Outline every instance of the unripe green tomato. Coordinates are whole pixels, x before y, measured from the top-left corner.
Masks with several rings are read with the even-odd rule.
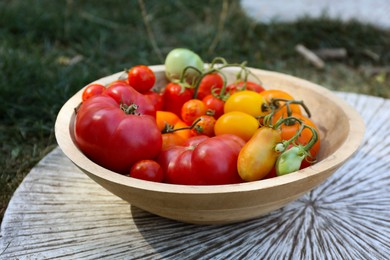
[[[165,69],[166,77],[171,81],[176,79],[180,79],[181,74],[186,67],[191,66],[196,68],[201,71],[203,71],[204,63],[201,58],[197,54],[192,51],[188,49],[182,48],[176,48],[169,52],[165,60]],[[188,69],[185,74],[185,78],[187,82],[191,82],[194,77],[199,76],[198,72],[192,69]]]
[[[302,162],[305,157],[305,153],[302,147],[298,146],[294,146],[279,155],[278,159],[277,159],[275,167],[277,175],[279,176],[291,173],[299,170]]]

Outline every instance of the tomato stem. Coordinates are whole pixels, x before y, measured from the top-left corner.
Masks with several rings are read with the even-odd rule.
[[[120,109],[126,113],[126,114],[130,114],[135,115],[137,114],[136,111],[138,109],[138,105],[137,105],[133,103],[129,105],[122,103],[120,105]]]
[[[191,126],[178,128],[174,129],[171,125],[167,124],[166,125],[163,130],[162,133],[163,134],[168,133],[172,133],[177,131],[186,130],[190,130],[196,127],[198,123],[203,119],[199,118],[197,119],[193,122]]]

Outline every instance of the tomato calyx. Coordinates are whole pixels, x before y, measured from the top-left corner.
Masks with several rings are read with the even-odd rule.
[[[122,103],[120,105],[120,109],[126,113],[126,114],[131,115],[139,115],[141,114],[136,112],[139,107],[139,106],[133,103],[129,105]]]

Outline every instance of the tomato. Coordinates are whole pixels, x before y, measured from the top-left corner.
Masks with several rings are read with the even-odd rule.
[[[130,86],[126,80],[124,80],[118,79],[120,80],[116,80],[112,82],[110,82],[107,86],[107,87],[116,86],[118,85],[130,87]]]
[[[269,89],[259,93],[264,97],[266,101],[269,106],[273,103],[272,99],[279,99],[294,100],[294,99],[291,95],[284,91],[280,90],[273,89]],[[287,115],[287,107],[285,106],[286,102],[282,101],[277,101],[275,104],[278,111],[274,114],[273,118],[279,119],[279,118],[283,116],[286,117]],[[292,113],[298,114],[302,114],[301,111],[300,105],[296,104],[290,104],[290,108]]]
[[[150,115],[154,117],[156,116],[156,111],[154,105],[143,95],[128,85],[120,83],[110,85],[104,92],[103,95],[108,96],[115,100],[119,106],[126,107],[135,111],[140,114]]]
[[[228,85],[226,88],[228,92],[232,94],[238,91],[246,90],[251,91],[253,91],[259,93],[265,90],[262,86],[256,83],[249,81],[238,81]]]
[[[303,147],[304,146],[292,146],[292,147],[286,150],[281,154],[278,156],[275,167],[277,175],[279,176],[291,173],[297,171],[301,168],[302,161],[304,160],[306,156],[306,152]]]
[[[191,137],[191,130],[189,129],[177,130],[180,129],[188,127],[177,115],[171,112],[165,111],[156,111],[156,122],[159,129],[162,133],[162,150],[172,146],[179,145],[183,145],[187,139]],[[176,130],[177,131],[172,132],[172,130]]]
[[[183,104],[192,98],[194,92],[193,88],[191,88],[185,87],[178,83],[174,83],[172,82],[167,84],[163,92],[163,105],[164,109],[163,110],[175,113],[179,116],[181,116],[181,111]]]
[[[224,108],[224,112],[227,113],[233,111],[240,111],[256,117],[264,116],[268,113],[266,109],[265,111],[266,102],[263,96],[256,92],[247,90],[243,90],[235,93],[228,98],[225,103]]]
[[[128,82],[130,86],[131,86],[139,92],[144,93],[150,90],[154,85],[156,80],[154,72],[147,66],[143,65],[139,65],[131,68],[128,72]]]
[[[288,140],[294,136],[296,134],[300,127],[300,123],[296,121],[292,120],[288,120],[287,124],[282,124],[280,127],[282,140]],[[311,138],[312,138],[313,134],[310,129],[306,128],[305,128],[300,135],[297,140],[297,143],[303,145],[307,145]],[[291,116],[300,120],[305,124],[312,127],[319,133],[317,126],[315,125],[313,121],[308,118],[307,117],[300,114],[293,113]],[[319,151],[320,147],[320,138],[318,135],[318,140],[310,150],[310,153],[313,158],[315,158]],[[274,125],[276,123],[277,119],[278,118],[273,118]]]
[[[196,125],[191,131],[191,134],[195,136],[196,135],[205,135],[211,137],[215,135],[214,132],[214,128],[216,121],[216,120],[213,116],[207,115],[203,115],[199,117],[200,120]]]
[[[212,90],[216,91],[222,89],[223,85],[224,85],[224,81],[222,77],[220,74],[215,72],[215,73],[206,74],[201,80],[198,87],[198,90],[196,98],[201,100],[205,98],[207,96],[211,94],[212,94]]]
[[[159,154],[162,144],[162,137],[160,131],[157,127],[154,117],[148,114],[148,110],[142,107],[143,104],[150,104],[142,95],[133,89],[135,95],[123,100],[122,104],[109,95],[94,96],[83,102],[77,111],[74,127],[75,141],[79,149],[90,159],[103,167],[116,172],[124,174],[128,174],[133,164],[141,160],[154,158]]]
[[[187,82],[191,83],[194,78],[200,75],[199,72],[203,71],[204,64],[202,60],[199,55],[192,51],[188,49],[182,48],[177,48],[170,51],[166,57],[165,62],[165,69],[166,77],[171,81],[175,79],[180,79],[183,71],[186,67],[190,66],[196,68],[198,71],[191,69],[186,70],[184,77]]]
[[[258,120],[252,116],[243,112],[237,111],[233,111],[224,114],[216,121],[214,129],[215,135],[232,134],[238,136],[244,140],[244,141],[248,141],[252,136],[259,126]]]
[[[166,182],[174,184],[197,185],[215,185],[239,183],[241,180],[237,172],[237,159],[239,152],[244,144],[243,140],[235,136],[229,135],[223,135],[209,138],[205,136],[197,136],[190,138],[185,146],[175,146],[161,152],[157,160],[162,167],[166,177]]]
[[[142,94],[148,98],[151,103],[152,103],[155,108],[156,112],[158,110],[162,110],[163,108],[163,98],[162,94],[154,91],[148,91]]]
[[[181,110],[181,118],[186,124],[191,125],[194,121],[196,119],[203,115],[205,115],[207,111],[207,109],[205,105],[201,100],[197,99],[191,99],[184,103]]]
[[[280,131],[267,127],[262,127],[257,130],[249,141],[245,145],[239,153],[237,165],[239,174],[243,180],[248,181],[252,181],[259,180],[267,176],[271,171],[274,167],[278,154],[274,148],[277,143],[281,142],[281,135]]]
[[[87,86],[84,90],[82,94],[82,101],[84,101],[93,96],[99,95],[103,93],[105,89],[105,87],[103,85],[99,84],[95,83],[97,84],[91,84]]]
[[[163,172],[161,167],[156,161],[152,160],[141,160],[133,165],[130,171],[130,172],[129,176],[135,178],[149,181],[158,182],[162,182],[164,178]]]
[[[225,102],[221,99],[211,94],[203,98],[203,100],[202,100],[206,107],[209,112],[213,115],[215,119],[218,119],[224,112],[224,108]]]

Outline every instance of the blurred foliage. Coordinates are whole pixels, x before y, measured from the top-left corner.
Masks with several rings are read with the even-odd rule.
[[[2,0],[0,4],[0,125],[1,160],[0,185],[1,189],[0,212],[1,218],[13,192],[30,169],[48,152],[56,145],[53,127],[59,109],[78,89],[96,79],[138,64],[159,64],[164,63],[158,52],[165,56],[172,48],[185,47],[197,52],[206,62],[217,56],[225,57],[228,61],[237,62],[248,61],[248,66],[288,73],[311,80],[331,89],[356,92],[390,98],[389,74],[378,75],[364,72],[365,67],[388,67],[390,63],[390,31],[382,30],[353,21],[347,23],[322,17],[318,19],[302,19],[293,23],[259,24],[246,17],[240,7],[239,1],[219,1],[215,0],[185,1],[170,0],[166,1],[90,0]],[[349,56],[343,60],[327,61],[324,71],[316,69],[295,52],[295,46],[300,43],[312,49],[345,47]],[[141,12],[140,3],[144,3],[145,14]],[[223,9],[224,2],[227,8]]]

